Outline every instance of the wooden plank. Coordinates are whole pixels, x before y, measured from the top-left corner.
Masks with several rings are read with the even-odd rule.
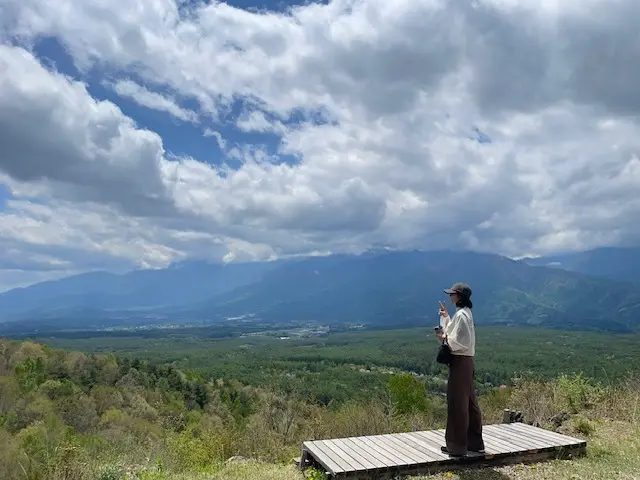
[[[346,438],[332,440],[332,443],[343,452],[350,457],[353,461],[350,461],[351,466],[355,464],[353,462],[357,462],[360,466],[357,470],[367,470],[374,469],[377,467],[371,464],[366,457],[363,457],[359,451],[350,443],[345,442]]]
[[[491,434],[492,430],[492,424],[487,426],[483,426],[483,433],[482,431],[483,440],[487,453],[494,456],[501,456],[512,453],[513,447],[508,443],[503,442],[500,438],[495,437]]]
[[[334,455],[332,451],[325,448],[321,441],[315,441],[311,442],[305,442],[305,446],[306,448],[320,464],[332,474],[339,474],[345,472],[343,465],[334,459]]]
[[[516,431],[509,429],[509,425],[499,425],[492,429],[492,434],[506,442],[508,442],[523,451],[535,451],[549,447],[543,442],[537,441],[534,439],[524,437]]]
[[[499,444],[509,452],[518,452],[525,451],[529,449],[520,445],[512,440],[501,435],[499,430],[497,430],[496,425],[491,425],[483,429],[483,437],[488,437],[493,439],[493,441]]]
[[[365,472],[376,467],[373,467],[352,448],[344,442],[344,439],[336,438],[337,439],[327,440],[327,442],[333,450],[339,452],[342,458],[346,460],[354,471],[363,471]]]
[[[366,444],[379,455],[387,459],[392,462],[396,466],[406,465],[406,460],[403,458],[398,456],[393,452],[380,447],[377,443],[371,440],[371,437],[358,437],[358,440]]]
[[[405,464],[411,464],[420,462],[419,458],[415,458],[401,449],[396,446],[388,440],[387,435],[381,435],[377,436],[372,436],[368,438],[375,443],[384,450],[394,454],[397,457]]]
[[[438,450],[446,444],[444,436],[444,432],[440,432],[435,430],[433,431],[428,431],[414,432],[431,442],[435,445],[437,445]],[[446,456],[451,458],[448,455]]]
[[[333,459],[340,464],[345,472],[364,470],[364,467],[357,462],[357,460],[351,458],[347,453],[342,451],[335,443],[333,440],[326,440],[322,441],[323,445],[334,453]]]
[[[549,447],[548,442],[545,442],[540,439],[524,434],[519,430],[513,427],[514,424],[495,426],[494,430],[497,435],[502,435],[503,439],[505,437],[512,439],[513,442],[517,444],[523,444],[529,446],[529,448],[545,448]]]
[[[571,441],[578,442],[583,442],[583,440],[581,439],[569,436],[545,429],[544,428],[536,427],[523,423],[517,423],[512,425],[525,431],[529,431],[534,432],[543,433],[559,440]]]
[[[434,442],[427,438],[423,436],[419,435],[419,432],[409,432],[405,435],[417,442],[425,448],[429,450],[434,461],[448,460],[450,457],[442,452],[439,443]]]
[[[344,440],[350,442],[357,447],[362,451],[367,453],[372,462],[377,464],[379,469],[386,469],[394,467],[398,465],[396,462],[391,459],[386,457],[384,453],[376,451],[372,445],[362,441],[362,439],[358,437],[353,437]]]
[[[378,469],[380,466],[369,459],[366,451],[362,451],[354,444],[345,438],[346,439],[335,439],[330,441],[333,443],[361,466],[362,467],[357,469],[366,471]]]
[[[420,451],[424,455],[425,462],[434,463],[438,463],[446,461],[450,458],[446,455],[440,451],[441,452],[435,452],[433,447],[423,440],[409,435],[403,435],[399,440],[410,445],[415,449]]]
[[[400,439],[398,433],[393,435],[384,435],[382,438],[387,442],[394,446],[393,447],[411,457],[415,459],[413,460],[418,463],[423,462],[426,460],[424,452],[405,442]]]
[[[576,440],[567,440],[548,437],[544,434],[535,430],[523,429],[513,424],[505,427],[514,434],[527,441],[538,444],[542,448],[553,448],[565,445],[575,444]]]
[[[357,451],[372,465],[371,469],[384,470],[396,466],[396,464],[381,455],[378,454],[365,443],[361,442],[359,438],[355,437],[350,438],[345,438],[344,442],[351,445]]]
[[[523,435],[522,433],[512,429],[511,427],[512,423],[507,425],[493,425],[492,431],[494,435],[514,445],[525,449],[526,450],[530,450],[534,448],[540,448],[545,446],[545,445],[535,441],[536,440]]]
[[[402,433],[397,438],[397,440],[419,452],[423,462],[435,464],[449,460],[449,456],[441,452],[439,447],[437,448],[426,440],[413,434],[414,432]]]
[[[563,456],[567,454],[573,455],[574,454],[580,455],[586,452],[586,441],[575,439],[571,441],[564,439],[559,440],[556,438],[551,441],[551,438],[541,431],[543,429],[534,429],[536,430],[524,432],[527,436],[540,439],[545,442],[547,442],[548,447],[544,450],[552,450],[556,452],[556,456]]]
[[[398,435],[390,435],[385,437],[397,448],[400,449],[413,457],[415,463],[420,464],[425,464],[433,461],[428,455],[427,453],[413,445],[402,440],[402,434]]]
[[[551,438],[542,433],[535,431],[530,431],[521,429],[520,427],[510,426],[513,432],[518,435],[522,438],[527,439],[533,442],[538,442],[542,444],[543,448],[547,448],[558,447],[558,446],[574,444],[574,441],[568,442],[563,440],[559,441],[555,438]]]
[[[322,450],[313,442],[308,441],[303,443],[303,457],[304,459],[306,454],[311,456],[315,462],[332,475],[336,475],[343,472],[342,468],[337,463],[332,460],[332,456],[324,454]],[[303,469],[306,465],[302,464],[301,466]]]
[[[568,436],[540,428],[521,423],[509,425],[516,430],[522,432],[524,434],[546,439],[560,446],[576,444],[587,444],[584,440]]]
[[[488,455],[493,456],[499,456],[507,454],[511,452],[511,449],[503,444],[499,439],[496,439],[484,430],[483,433],[483,441],[485,445],[485,449]]]
[[[350,467],[338,458],[336,456],[331,449],[327,448],[321,440],[316,440],[308,451],[314,453],[314,457],[324,466],[333,474],[338,474],[347,472]]]

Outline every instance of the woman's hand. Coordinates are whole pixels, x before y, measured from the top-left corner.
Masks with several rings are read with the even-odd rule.
[[[446,307],[443,302],[440,301],[439,304],[440,305],[439,312],[441,316],[445,317],[445,318],[449,316]]]
[[[436,338],[439,340],[437,341],[443,342],[445,339],[446,341],[446,336],[443,330],[438,330],[436,333]]]

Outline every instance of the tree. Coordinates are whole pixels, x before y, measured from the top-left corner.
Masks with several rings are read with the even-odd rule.
[[[21,389],[25,392],[29,392],[34,390],[45,381],[45,361],[40,357],[35,358],[31,357],[16,365],[15,370],[16,378]]]
[[[398,414],[406,414],[418,412],[424,412],[428,410],[428,401],[425,393],[424,384],[416,379],[412,374],[404,373],[391,376],[388,387],[394,407],[394,411]]]

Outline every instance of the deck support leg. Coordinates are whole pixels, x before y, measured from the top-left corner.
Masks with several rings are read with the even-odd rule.
[[[505,409],[503,412],[503,416],[502,423],[506,424],[511,423],[512,423],[511,419],[512,417],[512,411],[508,409]]]
[[[503,410],[503,416],[502,423],[506,424],[515,423],[524,423],[524,418],[521,412],[508,409]]]
[[[300,462],[299,463],[298,468],[302,471],[303,471],[313,466],[313,458],[309,452],[309,451],[304,448],[303,448],[301,452]]]

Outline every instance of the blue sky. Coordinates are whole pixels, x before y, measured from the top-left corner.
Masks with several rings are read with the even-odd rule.
[[[0,32],[0,101],[0,290],[95,269],[162,268],[174,262],[196,259],[218,262],[249,261],[334,252],[353,253],[384,246],[400,249],[459,248],[493,252],[515,257],[607,246],[640,244],[640,205],[635,200],[640,179],[640,128],[634,120],[638,104],[635,19],[640,12],[638,2],[591,0],[589,16],[583,3],[571,1],[555,7],[530,0],[516,3],[484,0],[472,4],[418,0],[398,4],[381,0],[338,0],[294,5],[274,2],[189,3],[190,11],[170,0],[141,0],[133,10],[126,1],[5,0]],[[597,59],[593,48],[579,39],[600,37]]]
[[[13,198],[10,191],[8,190],[6,186],[0,184],[0,209],[4,209],[6,205],[7,200],[9,200]]]

